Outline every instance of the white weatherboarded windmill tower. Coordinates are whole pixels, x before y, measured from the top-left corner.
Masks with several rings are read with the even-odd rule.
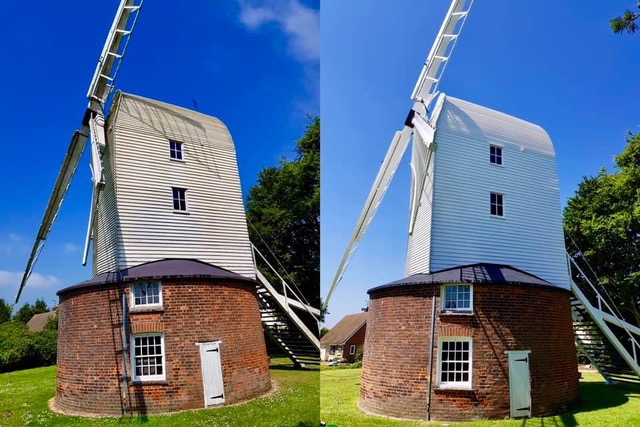
[[[555,153],[550,137],[541,127],[497,111],[440,93],[438,86],[474,0],[453,0],[412,94],[412,106],[403,126],[394,136],[325,299],[327,305],[383,197],[404,154],[413,138],[407,252],[405,278],[371,289],[359,405],[363,411],[404,418],[450,420],[538,416],[562,412],[578,402],[578,377],[574,342],[595,348],[603,341],[589,333],[572,327],[592,318],[629,372],[639,374],[637,334],[640,330],[621,321],[610,307],[595,308],[604,301],[595,288],[591,292],[599,301],[587,299],[571,279],[563,236]],[[631,339],[629,347],[621,344],[609,325],[620,326]],[[602,364],[613,354],[592,354],[593,361]]]
[[[244,401],[266,392],[271,388],[263,328],[296,364],[318,360],[319,344],[317,333],[311,332],[294,311],[299,310],[313,317],[320,312],[304,303],[283,280],[281,295],[255,267],[254,254],[260,255],[249,240],[234,144],[227,128],[220,120],[197,112],[134,95],[116,92],[107,114],[105,110],[122,59],[142,5],[142,0],[121,0],[87,95],[89,102],[80,129],[74,133],[39,230],[15,301],[17,301],[47,238],[88,139],[90,139],[93,191],[83,261],[85,265],[93,241],[93,278],[60,290],[56,409],[63,411],[110,415],[176,411]]]

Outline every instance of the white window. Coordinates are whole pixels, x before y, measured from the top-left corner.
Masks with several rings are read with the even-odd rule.
[[[162,306],[162,291],[161,282],[157,281],[150,282],[136,282],[131,284],[131,307],[139,307]]]
[[[447,284],[442,286],[441,291],[442,311],[471,312],[473,309],[473,294],[471,285],[451,285]]]
[[[356,351],[356,345],[350,345],[350,347],[349,354],[351,355],[355,355]]]
[[[491,192],[490,195],[490,212],[492,216],[497,216],[504,217],[504,199],[503,194],[495,193]]]
[[[183,144],[179,142],[169,140],[170,156],[171,159],[179,160],[183,160]]]
[[[160,333],[155,334],[135,335],[131,335],[131,360],[133,379],[135,381],[161,381],[166,379],[165,371],[164,342],[164,335]]]
[[[186,189],[182,188],[172,187],[173,207],[174,211],[187,211],[186,200]]]
[[[502,147],[501,147],[494,145],[490,145],[490,163],[492,164],[501,165],[503,164],[502,159],[502,154],[503,150]]]
[[[438,387],[443,388],[458,388],[467,389],[471,388],[472,382],[472,339],[467,337],[461,338],[456,337],[452,338],[443,338],[439,339],[438,350],[438,356],[439,360],[438,369]]]

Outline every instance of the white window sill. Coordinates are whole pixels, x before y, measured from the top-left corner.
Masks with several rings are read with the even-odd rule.
[[[185,160],[184,159],[170,158],[170,159],[172,162],[185,163]]]
[[[134,306],[130,307],[129,312],[130,313],[139,313],[158,312],[162,312],[164,311],[164,307],[160,305],[140,305],[138,306]]]
[[[174,208],[173,213],[183,215],[190,215],[190,213],[191,212],[187,211],[176,210]]]
[[[473,310],[458,311],[448,310],[442,310],[440,313],[441,316],[473,316],[474,314]]]
[[[473,389],[471,385],[440,385],[436,387],[437,392],[438,391],[473,391]]]
[[[147,380],[137,379],[133,379],[131,382],[132,385],[168,385],[168,383],[165,379]]]
[[[490,214],[490,218],[502,219],[502,220],[506,219],[505,215],[499,216],[501,215],[496,215]]]

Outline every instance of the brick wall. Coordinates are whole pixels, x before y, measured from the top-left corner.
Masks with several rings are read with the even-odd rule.
[[[363,347],[366,333],[366,322],[362,327],[347,340],[343,348],[343,358],[346,358],[349,362],[353,362],[357,353],[359,347]],[[355,344],[356,348],[356,354],[352,355],[350,353],[350,346]]]
[[[252,285],[209,281],[166,281],[162,282],[163,311],[129,312],[127,344],[131,333],[150,332],[164,332],[166,381],[149,384],[128,382],[127,390],[129,411],[136,413],[152,413],[201,408],[204,401],[198,342],[221,341],[220,347],[226,405],[261,395],[270,389],[268,362],[255,289]],[[71,290],[60,295],[57,374],[55,406],[62,410],[99,414],[121,415],[123,402],[122,377],[121,293],[130,291],[128,283]],[[131,376],[130,358],[127,353],[127,374]]]
[[[399,287],[377,290],[371,294],[365,343],[360,393],[359,408],[366,412],[402,418],[426,419],[432,296],[436,298],[436,313],[431,411],[431,420],[467,420],[481,418],[497,419],[509,416],[508,350],[531,350],[530,361],[532,416],[543,416],[562,412],[578,403],[578,374],[568,291],[547,287],[488,284],[473,284],[474,314],[440,314],[440,285],[430,285]],[[472,390],[442,390],[437,388],[438,337],[472,337]]]

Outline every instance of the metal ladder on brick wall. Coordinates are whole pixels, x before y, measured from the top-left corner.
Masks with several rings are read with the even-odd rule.
[[[264,331],[293,362],[297,367],[303,367],[310,364],[319,364],[320,357],[319,324],[320,310],[309,305],[277,272],[253,244],[254,258],[260,257],[282,283],[282,293],[278,292],[256,265],[256,273],[258,281],[257,294]],[[310,322],[315,332],[309,328]]]
[[[581,286],[571,279],[571,290],[573,294],[571,301],[575,341],[602,375],[607,383],[624,382],[631,382],[640,383],[640,328],[625,321],[619,311],[610,299],[606,299],[598,289],[588,278],[572,257],[568,255],[569,265],[574,267],[583,279],[585,283]]]

